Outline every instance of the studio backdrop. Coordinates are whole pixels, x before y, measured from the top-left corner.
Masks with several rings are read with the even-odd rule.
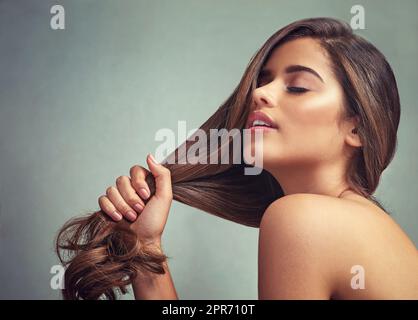
[[[187,130],[198,128],[225,100],[237,85],[250,59],[271,34],[291,22],[309,17],[333,17],[350,23],[361,5],[364,21],[354,31],[374,44],[386,57],[395,72],[401,99],[401,119],[398,134],[398,147],[393,161],[385,171],[375,195],[414,242],[418,244],[418,141],[418,114],[417,97],[418,69],[418,0],[347,1],[277,0],[146,1],[122,0],[0,0],[0,279],[2,299],[60,299],[59,286],[54,278],[59,272],[59,262],[54,252],[54,239],[59,229],[69,218],[98,210],[98,199],[119,175],[129,175],[129,168],[136,164],[145,165],[146,154],[155,152],[160,143],[155,133],[163,127],[177,132],[179,121],[186,121]],[[257,258],[258,230],[222,219],[174,201],[163,237],[164,252],[169,256],[170,268],[180,299],[257,299]],[[123,297],[131,300],[132,294]]]

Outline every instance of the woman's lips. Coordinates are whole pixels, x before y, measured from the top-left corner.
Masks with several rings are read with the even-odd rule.
[[[277,126],[271,117],[267,114],[261,111],[253,111],[249,116],[247,120],[246,127],[244,128],[248,129],[252,130],[250,131],[257,130],[268,131],[277,130]]]

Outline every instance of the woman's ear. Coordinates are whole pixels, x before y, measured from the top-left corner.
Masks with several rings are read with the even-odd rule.
[[[353,117],[351,121],[348,124],[346,128],[347,128],[346,136],[345,138],[345,142],[349,145],[353,147],[361,147],[362,143],[360,139],[358,125],[359,124],[358,117]]]

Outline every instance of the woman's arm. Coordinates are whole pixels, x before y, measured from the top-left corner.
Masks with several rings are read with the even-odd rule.
[[[161,239],[162,235],[168,216],[173,197],[171,183],[171,175],[169,169],[156,162],[152,155],[148,155],[147,161],[150,171],[138,165],[133,166],[130,171],[131,177],[123,176],[119,177],[116,181],[117,188],[113,187],[108,188],[107,195],[99,198],[99,204],[102,210],[112,218],[117,221],[121,221],[123,217],[131,221],[130,228],[135,233],[142,244],[162,254]],[[172,280],[167,262],[163,263],[165,273],[161,274],[145,271],[137,275],[132,284],[134,293],[136,299],[178,299],[176,291]],[[151,194],[146,178],[151,173],[155,179],[155,195]]]
[[[132,283],[134,294],[136,300],[177,300],[178,298],[176,290],[170,273],[169,268],[167,261],[164,264],[165,274],[157,274],[150,272],[148,272],[142,275],[138,275]],[[162,254],[161,244],[157,244],[157,248]]]

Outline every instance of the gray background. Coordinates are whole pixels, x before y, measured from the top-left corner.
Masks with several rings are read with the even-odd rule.
[[[418,244],[417,136],[418,30],[418,1],[218,1],[80,1],[34,1],[0,0],[0,285],[0,298],[57,299],[60,294],[50,288],[50,267],[57,263],[52,244],[57,230],[70,217],[98,209],[97,198],[134,164],[143,164],[147,153],[154,152],[158,144],[153,137],[159,128],[177,129],[177,120],[187,120],[188,129],[196,128],[212,114],[236,86],[250,58],[271,34],[292,21],[307,17],[328,16],[350,21],[350,7],[360,3],[366,8],[366,29],[356,32],[366,37],[386,55],[396,74],[402,102],[402,115],[399,133],[399,146],[395,159],[384,174],[377,195],[414,242]],[[180,299],[257,299],[257,230],[232,223],[174,202],[163,239],[166,252],[171,258],[170,267]],[[58,3],[64,5],[66,12],[66,29],[54,31],[50,27],[50,7]]]

